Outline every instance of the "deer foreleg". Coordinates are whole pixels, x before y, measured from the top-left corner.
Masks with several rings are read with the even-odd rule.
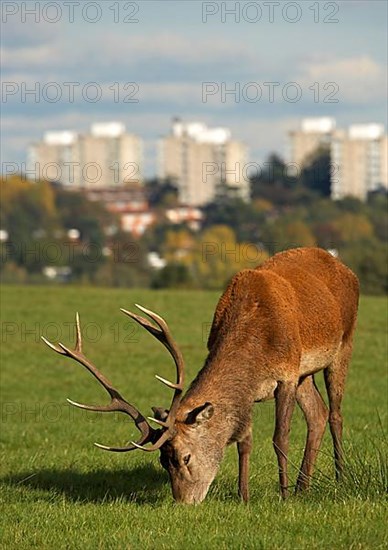
[[[248,478],[249,472],[249,460],[252,447],[252,433],[250,428],[248,435],[242,440],[237,443],[238,454],[239,456],[239,495],[244,503],[248,502],[249,498],[249,482]]]
[[[296,399],[296,384],[288,382],[279,382],[275,393],[276,407],[276,412],[275,429],[273,439],[273,443],[278,461],[281,497],[286,498],[288,491],[288,483],[287,462],[289,443],[289,436],[291,421]]]

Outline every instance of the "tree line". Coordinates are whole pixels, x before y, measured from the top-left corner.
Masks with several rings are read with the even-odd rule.
[[[129,287],[134,286],[158,288],[222,288],[238,269],[257,266],[274,253],[298,246],[319,246],[333,251],[358,274],[364,293],[378,294],[387,293],[387,194],[382,192],[370,193],[365,203],[351,197],[337,202],[330,199],[330,169],[325,151],[320,151],[298,177],[289,176],[283,161],[274,154],[267,161],[268,170],[251,178],[251,201],[246,203],[225,191],[203,209],[203,221],[199,230],[168,222],[166,209],[177,204],[177,193],[172,182],[153,180],[146,182],[146,190],[150,204],[156,214],[156,222],[139,239],[121,231],[119,218],[107,210],[103,204],[88,200],[82,192],[64,190],[60,185],[47,182],[30,182],[19,175],[0,180],[2,201],[0,214],[1,244],[0,276],[3,283],[47,283],[47,267],[63,268],[63,279],[70,283]],[[151,251],[166,263],[161,269],[152,268],[147,260]]]

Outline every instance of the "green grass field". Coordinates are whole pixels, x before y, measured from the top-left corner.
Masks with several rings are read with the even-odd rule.
[[[41,333],[51,339],[73,344],[70,327],[77,309],[85,328],[84,351],[132,403],[149,415],[151,405],[169,405],[169,390],[155,380],[154,373],[170,378],[174,370],[169,355],[157,341],[119,312],[119,307],[132,309],[135,301],[161,313],[167,320],[184,353],[187,365],[187,379],[191,379],[201,366],[206,354],[206,338],[218,294],[201,292],[166,292],[59,287],[14,287],[2,288],[2,357],[1,380],[2,402],[1,444],[1,548],[16,548],[159,548],[221,548],[323,548],[386,548],[388,544],[386,495],[387,475],[387,432],[386,307],[384,298],[362,298],[353,358],[344,403],[347,473],[341,485],[334,482],[331,441],[327,429],[313,486],[308,494],[281,501],[278,496],[276,458],[272,448],[273,402],[256,405],[254,420],[254,450],[252,454],[250,479],[251,501],[248,506],[241,505],[237,496],[237,453],[234,447],[229,448],[218,475],[204,503],[193,508],[173,503],[167,476],[159,465],[158,452],[151,455],[139,451],[123,454],[107,453],[93,447],[94,440],[106,444],[123,444],[138,434],[125,415],[102,415],[71,408],[65,401],[66,397],[86,403],[105,403],[108,398],[95,379],[78,364],[51,352],[38,338]],[[291,435],[291,479],[294,484],[304,445],[305,425],[300,411],[295,411]]]

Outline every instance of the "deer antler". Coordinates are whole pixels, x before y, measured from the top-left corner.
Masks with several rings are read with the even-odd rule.
[[[77,312],[76,317],[76,345],[74,350],[68,348],[61,343],[55,346],[42,336],[42,340],[52,349],[59,354],[72,358],[87,368],[106,390],[111,398],[111,402],[106,406],[88,405],[80,404],[69,399],[67,400],[70,404],[80,408],[93,411],[108,412],[122,412],[128,414],[134,421],[142,435],[140,439],[137,443],[131,442],[131,445],[123,447],[109,447],[95,443],[96,446],[102,449],[119,452],[124,452],[133,450],[151,442],[151,443],[164,438],[165,433],[160,434],[161,430],[156,430],[150,426],[146,419],[135,407],[128,403],[112,385],[110,381],[86,358],[82,351],[82,340],[79,316]]]
[[[175,362],[177,378],[175,384],[155,374],[157,379],[169,387],[175,390],[167,419],[162,421],[149,417],[148,418],[167,430],[159,438],[151,447],[144,447],[143,444],[131,442],[137,448],[147,451],[151,451],[159,449],[167,440],[171,438],[177,412],[182,396],[184,380],[184,364],[183,357],[178,347],[173,338],[165,320],[155,313],[137,304],[136,307],[149,316],[158,326],[157,328],[146,319],[138,315],[123,309],[121,311],[136,321],[161,342],[168,350],[172,356]]]

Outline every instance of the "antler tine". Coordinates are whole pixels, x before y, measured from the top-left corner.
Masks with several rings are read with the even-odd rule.
[[[183,385],[184,371],[183,367],[184,363],[182,355],[180,351],[172,337],[170,330],[165,320],[153,311],[147,309],[142,306],[135,304],[137,308],[144,312],[155,321],[161,330],[160,340],[168,349],[173,357],[176,364],[177,370],[177,381],[175,386],[179,389],[183,390]]]
[[[106,451],[119,452],[126,452],[134,450],[136,450],[138,447],[132,444],[124,447],[113,447],[100,444],[96,442],[93,444],[98,448]]]
[[[164,428],[168,428],[170,426],[166,422],[153,417],[149,417],[148,415],[147,419],[151,421]]]
[[[82,336],[80,326],[80,319],[79,314],[80,313],[76,312],[76,343],[75,350],[80,353],[82,353]]]
[[[100,406],[96,405],[86,405],[67,399],[70,404],[79,408],[99,412],[122,412],[128,414],[134,421],[136,426],[142,434],[138,444],[142,445],[146,443],[155,441],[155,435],[161,430],[156,430],[150,426],[146,419],[135,407],[128,403],[112,385],[110,381],[86,358],[82,351],[82,337],[78,312],[76,315],[76,343],[74,351],[61,343],[56,346],[43,337],[42,340],[53,350],[59,354],[72,358],[84,366],[96,378],[109,394],[111,398],[111,402],[107,405]],[[117,448],[119,452],[132,450],[137,447],[132,445],[129,447]],[[103,446],[106,450],[116,450],[116,448],[111,448]]]
[[[95,442],[94,445],[100,449],[107,451],[120,452],[126,452],[138,449],[145,450],[157,450],[150,447],[142,447],[147,443],[157,441],[162,437],[159,437],[161,430],[155,430],[150,437],[143,437],[137,442],[131,442],[131,444],[123,447],[116,447],[106,446]]]
[[[145,328],[149,332],[155,336],[168,350],[173,357],[176,367],[176,383],[173,383],[157,375],[156,378],[169,387],[174,389],[174,393],[168,417],[165,423],[166,427],[171,428],[175,420],[175,416],[181,399],[184,383],[184,362],[183,357],[171,334],[169,327],[164,319],[154,312],[142,306],[135,304],[137,308],[149,316],[158,326],[157,328],[146,319],[125,309],[121,309],[122,312],[129,316]]]
[[[165,442],[169,440],[171,437],[170,431],[166,430],[153,445],[146,447],[138,443],[131,441],[131,443],[135,448],[148,452],[152,452],[161,448]]]
[[[157,338],[169,351],[173,358],[177,368],[177,382],[173,383],[157,375],[156,377],[171,388],[183,391],[184,373],[184,364],[183,357],[172,336],[168,326],[165,320],[157,314],[137,304],[135,304],[137,308],[144,312],[156,322],[159,328],[157,328],[146,319],[125,309],[121,308],[121,311],[136,321]]]

